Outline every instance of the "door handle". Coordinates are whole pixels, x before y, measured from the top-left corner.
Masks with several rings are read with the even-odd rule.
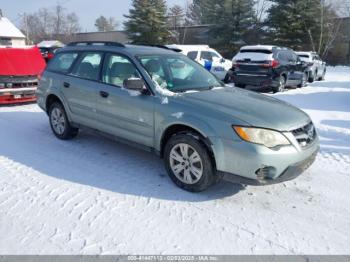
[[[110,94],[104,91],[100,91],[100,96],[104,98],[107,98],[109,95]]]
[[[65,88],[69,88],[70,86],[70,84],[66,82],[64,82],[63,85]]]

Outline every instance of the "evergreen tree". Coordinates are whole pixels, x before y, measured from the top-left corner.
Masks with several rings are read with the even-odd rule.
[[[206,4],[205,8],[212,11],[207,15],[208,22],[211,26],[210,27],[210,32],[211,38],[215,40],[214,44],[223,49],[230,50],[234,50],[245,43],[244,35],[252,28],[254,15],[254,0],[218,0],[216,1],[211,1]]]
[[[101,15],[100,17],[96,19],[95,23],[95,27],[96,27],[98,31],[102,32],[111,31],[115,30],[117,28],[118,24],[113,17],[107,18]]]
[[[320,42],[321,32],[324,25],[324,20],[321,13],[321,9],[326,7],[322,4],[323,0],[272,0],[273,4],[268,11],[268,18],[270,30],[270,38],[272,42],[298,50],[302,49],[318,51],[318,45]],[[325,12],[329,12],[328,8],[326,8]]]
[[[124,24],[126,30],[129,38],[136,44],[162,44],[166,43],[170,33],[167,27],[167,15],[166,17],[167,8],[165,0],[133,0],[132,7],[129,11],[129,15],[124,16],[128,19]]]
[[[207,0],[193,0],[193,1],[189,6],[186,15],[186,25],[199,25],[208,24],[208,16],[210,15],[211,11],[209,8],[210,3],[214,2],[215,1]]]

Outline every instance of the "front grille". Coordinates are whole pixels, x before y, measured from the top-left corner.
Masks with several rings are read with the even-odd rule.
[[[310,123],[300,128],[293,130],[292,133],[301,147],[304,148],[313,143],[313,142],[316,138],[317,135],[316,130],[312,122],[310,122]]]
[[[1,78],[0,76],[0,82],[1,86],[0,88],[26,88],[37,87],[38,85],[38,78],[35,76],[15,76],[11,77],[11,76],[6,77],[2,76]]]
[[[20,83],[12,83],[12,88],[21,88],[32,87],[36,87],[38,86],[38,82],[24,82]]]

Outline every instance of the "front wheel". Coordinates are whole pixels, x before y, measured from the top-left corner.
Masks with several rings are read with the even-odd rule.
[[[190,192],[200,192],[205,190],[217,181],[214,167],[209,153],[205,146],[192,134],[178,134],[169,139],[165,147],[164,155],[165,167],[172,181],[179,187]]]
[[[78,133],[79,129],[75,128],[72,127],[69,122],[64,108],[61,103],[55,102],[50,107],[49,111],[49,115],[50,125],[53,132],[56,137],[62,140],[66,140],[74,138]]]

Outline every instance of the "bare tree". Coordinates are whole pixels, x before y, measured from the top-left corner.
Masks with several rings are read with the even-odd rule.
[[[27,15],[25,20],[26,24],[23,22],[21,26],[24,31],[28,30],[28,34],[33,42],[38,42],[42,40],[55,38],[55,39],[63,41],[69,41],[71,35],[80,31],[79,18],[75,13],[67,13],[65,8],[61,5],[58,5],[51,9],[41,8],[37,12]]]

